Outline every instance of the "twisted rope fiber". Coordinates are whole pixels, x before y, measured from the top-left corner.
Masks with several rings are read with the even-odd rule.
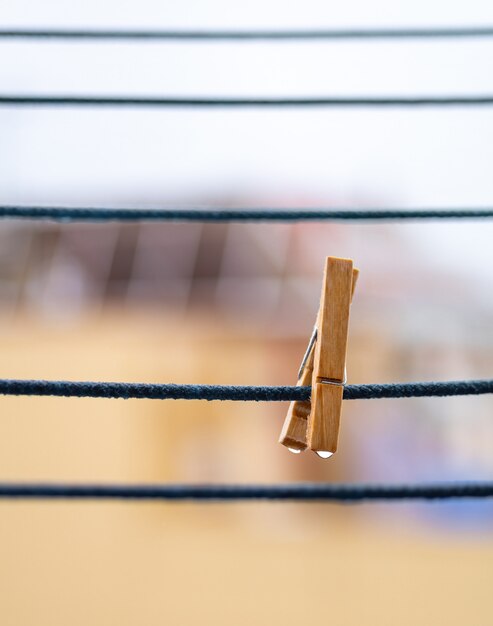
[[[52,381],[40,380],[16,380],[2,379],[0,383],[0,395],[49,396],[136,399],[165,399],[237,401],[281,401],[306,400],[310,398],[311,388],[298,386],[241,386],[160,384],[140,383],[103,382]],[[360,385],[347,385],[344,389],[344,400],[424,397],[438,397],[468,395],[477,395],[493,393],[493,380],[472,380],[466,381],[400,383]]]
[[[252,107],[438,107],[461,106],[489,106],[493,104],[493,95],[447,96],[389,97],[269,97],[137,97],[115,96],[43,96],[39,95],[27,96],[5,95],[0,97],[0,106],[36,106],[131,107],[231,107],[235,108]]]
[[[254,221],[281,222],[339,220],[350,221],[418,220],[439,219],[472,219],[493,217],[493,208],[423,209],[297,209],[253,208],[241,209],[219,209],[205,208],[171,209],[119,208],[26,206],[0,205],[0,218],[31,219],[62,221],[165,221],[188,222],[250,222]]]
[[[67,39],[90,40],[238,40],[312,40],[391,39],[428,38],[464,38],[487,37],[493,36],[493,27],[472,27],[402,28],[385,28],[365,29],[353,28],[343,29],[237,30],[176,30],[112,29],[99,30],[87,29],[0,29],[0,38],[5,39],[21,38],[32,39]]]
[[[467,498],[489,498],[493,496],[493,481],[480,483],[463,483],[411,485],[387,485],[304,483],[265,485],[194,485],[172,484],[157,485],[59,484],[32,484],[0,483],[0,499],[81,499],[142,500],[180,501],[188,500],[203,501],[236,501],[267,500],[290,501],[317,501],[347,503],[355,503],[368,501],[429,500],[437,500]]]

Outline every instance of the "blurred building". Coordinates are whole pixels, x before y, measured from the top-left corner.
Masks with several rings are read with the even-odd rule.
[[[0,302],[7,328],[18,319],[80,330],[109,324],[137,323],[143,316],[163,341],[172,341],[172,349],[151,358],[160,362],[151,381],[263,384],[292,384],[317,310],[324,257],[329,254],[354,257],[362,272],[352,313],[349,364],[349,382],[374,382],[481,377],[491,368],[491,345],[484,339],[493,317],[493,309],[487,300],[476,298],[477,285],[439,268],[428,255],[415,253],[403,227],[332,224],[178,224],[158,223],[63,225],[30,222],[6,224],[2,228]],[[485,441],[492,433],[487,397],[474,399],[474,415],[468,398],[346,403],[341,454],[331,463],[331,478],[398,480],[427,480],[487,476],[492,466]],[[174,468],[167,468],[179,478],[181,440],[187,451],[192,441],[200,467],[209,467],[210,479],[220,480],[231,475],[230,449],[244,448],[242,419],[233,424],[212,419],[213,426],[198,429],[196,421],[185,421],[185,426],[166,424],[172,431]],[[265,461],[258,479],[284,475],[317,479],[327,478],[326,469],[307,454],[295,463],[278,449],[276,436],[285,408],[273,405],[254,410],[269,415],[254,437],[263,441]],[[248,407],[195,404],[185,410],[199,416],[249,412]],[[121,369],[121,379],[147,380],[138,352],[132,358],[132,370]],[[471,422],[484,436],[470,438]],[[183,372],[173,366],[183,358],[188,365]],[[42,368],[31,377],[47,377]],[[237,478],[241,480],[245,467],[239,465]],[[167,478],[167,471],[162,475],[158,464],[156,477]],[[473,322],[470,301],[475,301]],[[56,377],[67,378],[62,368]],[[366,235],[371,227],[371,246]],[[112,378],[111,369],[102,378]]]

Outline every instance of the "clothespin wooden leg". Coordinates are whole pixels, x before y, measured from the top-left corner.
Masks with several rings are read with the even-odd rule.
[[[306,449],[307,445],[307,437],[308,421],[311,411],[311,399],[304,401],[295,401],[291,402],[287,413],[279,439],[279,443],[287,447],[292,452],[299,453]],[[310,386],[312,382],[313,372],[315,345],[313,344],[298,379],[297,386]],[[354,293],[359,273],[359,269],[353,268],[351,295],[351,299]],[[318,327],[319,320],[317,315],[317,320],[316,327]]]
[[[317,340],[315,348],[312,382],[311,411],[308,424],[308,446],[323,458],[327,458],[335,452],[337,447],[345,377],[346,357],[350,305],[353,287],[353,264],[351,260],[329,257],[326,261],[319,313]]]
[[[311,410],[311,400],[291,402],[283,426],[278,442],[287,447],[292,452],[299,453],[306,449],[307,445],[307,428],[308,420]],[[311,386],[315,346],[313,344],[307,360],[296,385],[298,386]]]

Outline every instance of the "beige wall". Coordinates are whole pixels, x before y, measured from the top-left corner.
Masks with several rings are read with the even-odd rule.
[[[418,522],[415,512],[407,507],[255,504],[219,505],[116,503],[4,503],[0,503],[0,622],[3,626],[56,625],[207,624],[299,624],[307,620],[347,625],[492,624],[490,600],[493,569],[493,535],[452,532]],[[138,481],[283,481],[299,479],[345,479],[352,470],[350,431],[343,430],[342,453],[330,466],[307,455],[301,460],[288,454],[275,442],[285,409],[281,404],[230,403],[0,397],[0,480]],[[21,319],[4,323],[0,377],[128,381],[278,384],[292,380],[302,346],[294,342],[244,336],[238,330],[218,329],[203,316],[201,322],[106,314],[68,325]],[[345,416],[362,417],[356,404],[345,407]]]

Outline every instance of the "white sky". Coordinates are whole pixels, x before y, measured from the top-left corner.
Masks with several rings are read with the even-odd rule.
[[[209,201],[215,197],[246,198],[247,203],[409,206],[484,206],[493,205],[493,107],[480,108],[404,110],[323,109],[279,110],[162,110],[0,109],[0,203],[124,204]],[[56,43],[0,42],[0,93],[160,95],[309,95],[493,94],[493,38],[476,40],[312,43]],[[314,1],[233,3],[219,0],[199,2],[46,1],[1,0],[0,26],[257,28],[362,26],[493,25],[493,3],[489,1],[339,2]],[[424,249],[433,250],[437,262],[463,264],[465,252],[472,273],[491,266],[493,223],[410,228]]]

